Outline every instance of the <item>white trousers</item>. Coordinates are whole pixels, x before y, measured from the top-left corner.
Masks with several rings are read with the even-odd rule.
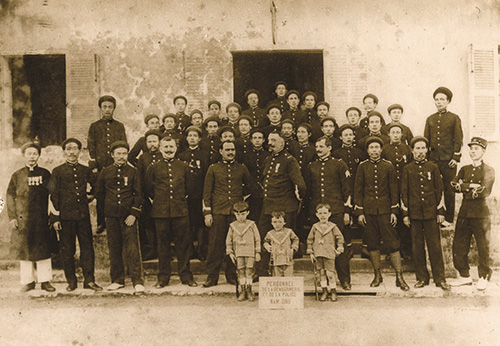
[[[23,286],[32,282],[46,282],[52,280],[52,275],[51,258],[38,261],[20,261],[20,282]]]

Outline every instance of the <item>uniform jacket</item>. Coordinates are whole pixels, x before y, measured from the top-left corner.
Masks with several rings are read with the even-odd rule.
[[[145,185],[146,173],[147,169],[150,165],[159,161],[163,159],[163,158],[162,154],[158,151],[153,152],[147,151],[146,150],[139,158],[137,162],[137,168],[139,175],[141,179],[141,183],[143,187],[143,191],[145,191],[144,187]]]
[[[259,150],[251,149],[246,155],[244,163],[245,165],[256,182],[262,181],[264,165],[266,157],[271,156],[270,152],[262,148]],[[263,192],[261,184],[256,184],[254,194],[251,196],[254,198],[263,198]]]
[[[381,138],[384,144],[388,144],[390,142],[390,138],[386,135],[381,133],[377,134],[368,133],[366,136],[360,139],[357,145],[357,147],[361,149],[365,155],[366,159],[368,157],[366,153],[366,142],[368,138],[373,136]]]
[[[342,146],[342,147],[332,152],[332,156],[335,158],[340,159],[346,164],[349,170],[351,176],[350,183],[351,191],[355,190],[354,189],[354,182],[357,170],[359,165],[363,160],[364,155],[362,151],[358,148],[353,146],[349,147]]]
[[[440,172],[436,164],[426,160],[422,162],[411,162],[403,168],[401,179],[401,198],[402,202],[401,207],[404,216],[408,216],[412,219],[421,220],[426,220],[435,219],[437,214],[444,215],[444,197],[443,193],[444,189],[443,183]]]
[[[474,218],[489,218],[490,212],[485,199],[491,194],[492,189],[495,179],[495,172],[493,168],[483,162],[478,166],[466,165],[461,168],[457,176],[453,179],[451,183],[455,191],[463,194],[462,204],[459,211],[459,217]],[[469,187],[471,183],[476,183],[481,185],[480,188],[473,189]]]
[[[236,138],[235,142],[236,152],[236,160],[241,163],[245,163],[245,157],[252,148],[253,147],[250,140],[250,136],[241,136],[237,138]]]
[[[368,215],[376,215],[393,213],[398,215],[399,198],[396,174],[394,167],[388,160],[380,159],[376,161],[370,160],[365,160],[359,165],[355,179],[354,192],[355,213],[359,215],[363,214]]]
[[[156,218],[163,218],[182,217],[188,215],[188,209],[186,191],[186,185],[189,169],[186,163],[176,158],[171,159],[163,159],[149,166],[146,172],[146,181],[145,183],[147,195],[153,199],[151,217]]]
[[[269,134],[273,132],[281,132],[281,127],[282,129],[281,123],[280,121],[279,125],[277,125],[269,124],[263,127],[262,128],[262,129],[265,134],[265,138],[267,139]]]
[[[269,120],[267,116],[266,110],[258,107],[253,107],[255,108],[250,108],[243,111],[243,112],[240,114],[249,116],[253,121],[253,123],[251,124],[253,128],[262,127],[269,124]]]
[[[235,221],[230,224],[226,240],[226,254],[233,254],[237,257],[244,257],[242,256],[254,257],[256,253],[261,253],[261,241],[259,231],[254,221],[249,220],[245,220],[245,222],[241,222]]]
[[[96,175],[92,173],[89,167],[79,164],[71,164],[67,162],[54,168],[48,187],[49,188],[50,196],[54,209],[59,212],[58,219],[67,220],[84,220],[89,219],[89,211],[87,193],[88,187],[93,188],[96,180]]]
[[[43,168],[36,166],[33,168],[23,167],[15,172],[11,178],[7,190],[7,209],[10,220],[16,219],[18,223],[18,228],[12,230],[11,237],[11,254],[14,259],[23,260],[36,261],[51,258],[51,234],[49,229],[48,208],[48,204],[49,194],[48,187],[50,176],[50,172]]]
[[[410,128],[407,126],[403,124],[399,123],[399,124],[402,128],[402,133],[401,142],[405,144],[409,145],[412,138],[414,137],[412,132]],[[392,122],[388,124],[383,126],[382,127],[381,132],[386,135],[388,135],[388,128],[394,123]]]
[[[136,217],[140,216],[143,199],[143,192],[138,171],[128,163],[126,164],[119,166],[112,164],[101,171],[98,177],[96,185],[96,197],[104,202],[104,215],[107,217],[113,217],[124,218],[132,214]]]
[[[426,121],[424,131],[424,136],[429,140],[430,146],[430,151],[429,158],[433,161],[447,161],[454,159],[460,162],[461,153],[461,149],[463,142],[463,134],[460,117],[453,113],[447,111],[443,113],[435,113],[429,116]]]
[[[205,177],[209,164],[209,156],[207,152],[199,147],[193,149],[189,148],[178,155],[179,159],[187,164],[189,168],[186,180],[186,193],[189,199],[203,199],[203,186]]]
[[[185,129],[191,125],[191,120],[190,116],[184,113],[176,113],[177,120],[178,125],[177,126],[178,132],[182,134],[185,130]]]
[[[284,97],[279,97],[271,101],[267,104],[266,109],[271,105],[277,105],[280,107],[281,111],[282,114],[289,109],[289,106],[287,102],[285,97],[283,96]]]
[[[339,254],[336,249],[344,244],[344,237],[335,223],[328,221],[327,226],[324,230],[319,222],[318,222],[313,225],[307,239],[307,253],[312,254],[316,257],[322,257],[331,259],[335,259]]]
[[[232,207],[237,201],[242,201],[244,196],[244,190],[253,193],[255,186],[255,182],[245,165],[232,160],[233,161],[223,161],[213,164],[209,167],[204,181],[203,198],[204,215],[208,214],[231,215]]]
[[[203,138],[202,138],[199,144],[200,148],[205,151],[208,152],[209,162],[211,164],[217,163],[221,158],[220,152],[219,151],[221,143],[220,137],[216,136],[208,136]]]
[[[287,150],[297,161],[301,169],[302,174],[304,174],[307,167],[309,163],[313,162],[316,158],[316,151],[314,146],[308,143],[307,145],[300,145],[297,141],[297,145],[291,150]]]
[[[110,152],[111,144],[117,141],[127,141],[124,125],[120,122],[114,119],[109,120],[101,119],[90,125],[88,136],[88,147],[91,160],[96,160],[90,162],[89,165],[91,169],[97,167],[100,172],[105,167],[112,164],[113,160]]]
[[[314,213],[317,205],[321,203],[327,203],[331,206],[331,214],[350,213],[351,209],[351,197],[352,193],[350,181],[352,179],[347,166],[342,160],[336,159],[329,156],[325,159],[318,159],[308,165],[305,174],[305,180],[307,188],[307,202],[309,206],[310,213]]]
[[[299,125],[303,123],[307,123],[308,121],[305,111],[302,110],[298,108],[298,109],[293,110],[289,109],[282,114],[282,120],[289,119],[293,120],[295,124],[295,129]]]
[[[280,232],[274,229],[268,232],[265,237],[264,242],[271,245],[271,251],[272,265],[276,266],[283,265],[289,265],[293,264],[293,252],[298,250],[299,243],[299,239],[293,231],[292,229],[284,227]]]
[[[395,168],[398,181],[398,188],[401,182],[401,176],[403,168],[405,165],[412,161],[412,153],[411,148],[407,145],[402,143],[398,144],[388,143],[383,146],[383,150],[381,156],[382,158],[387,160],[391,162]]]
[[[297,186],[301,198],[305,197],[306,186],[296,159],[285,150],[283,150],[276,154],[273,154],[267,157],[264,164],[264,173],[262,183],[264,195],[263,208],[264,213],[268,215],[277,208],[281,209],[287,213],[297,211],[299,204],[295,192]]]
[[[135,166],[137,165],[138,157],[141,153],[141,152],[144,153],[148,152],[148,149],[146,144],[146,140],[145,136],[143,136],[139,138],[130,151],[128,157],[130,163]]]

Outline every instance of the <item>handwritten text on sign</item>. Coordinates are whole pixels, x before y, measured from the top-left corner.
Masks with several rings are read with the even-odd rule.
[[[259,308],[276,309],[282,309],[286,308],[299,309],[303,308],[304,304],[304,284],[303,277],[260,277],[259,286]]]

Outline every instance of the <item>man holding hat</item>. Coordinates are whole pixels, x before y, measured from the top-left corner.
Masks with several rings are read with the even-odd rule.
[[[50,282],[52,278],[51,252],[51,233],[49,228],[48,209],[49,195],[48,184],[51,175],[49,171],[37,165],[41,150],[37,143],[29,142],[23,145],[21,150],[26,162],[25,166],[12,174],[7,190],[7,211],[10,222],[11,236],[11,255],[16,259],[20,260],[20,281],[23,286],[21,291],[25,292],[35,289],[36,281],[41,282],[41,289],[52,293],[55,289]]]
[[[417,281],[414,287],[421,288],[429,284],[430,278],[426,263],[426,244],[429,254],[432,271],[432,275],[435,285],[446,291],[450,291],[450,286],[446,283],[443,257],[442,253],[439,224],[444,220],[444,209],[443,184],[440,172],[435,163],[427,161],[428,141],[425,137],[417,136],[412,139],[411,145],[414,161],[404,166],[401,179],[401,193],[403,221],[406,226],[411,228],[412,248],[412,255],[415,267]]]
[[[468,255],[472,236],[474,236],[478,250],[479,260],[477,290],[485,290],[493,272],[490,267],[489,248],[489,235],[491,228],[490,212],[486,200],[490,194],[495,180],[495,172],[493,168],[482,161],[487,145],[487,141],[479,137],[473,137],[468,145],[472,164],[463,166],[456,177],[452,180],[451,184],[456,193],[463,193],[462,204],[459,211],[453,246],[453,259],[455,268],[459,271],[460,277],[453,285],[472,285],[472,280],[469,273]]]
[[[380,269],[380,257],[381,239],[389,251],[392,265],[396,272],[396,286],[407,292],[409,288],[402,275],[401,257],[399,252],[400,242],[395,228],[397,221],[399,198],[395,168],[390,162],[381,158],[383,140],[376,136],[366,138],[366,149],[368,153],[369,159],[364,161],[359,165],[355,179],[354,194],[355,213],[358,217],[359,224],[365,227],[363,238],[366,242],[374,270],[375,277],[369,286],[378,287],[383,281]]]
[[[90,158],[89,165],[94,174],[98,174],[104,168],[113,163],[111,155],[111,144],[117,141],[127,141],[124,125],[120,122],[114,119],[113,115],[116,108],[116,99],[108,94],[100,98],[98,102],[101,115],[101,119],[91,124],[88,133],[88,142],[87,144]],[[103,233],[106,227],[102,206],[98,200],[97,205],[97,225],[98,223],[97,233]]]
[[[137,158],[141,153],[146,153],[148,150],[146,142],[145,136],[139,138],[130,151],[129,156],[129,162],[135,166],[136,166],[137,162]],[[148,131],[152,130],[159,131],[160,123],[159,116],[154,114],[148,114],[144,119],[144,123],[146,124]]]
[[[266,109],[268,109],[270,105],[277,105],[282,113],[288,110],[289,106],[286,100],[286,96],[288,87],[287,83],[283,81],[279,81],[275,83],[275,93],[277,97],[277,98],[271,101],[267,104]]]
[[[245,98],[249,106],[249,108],[245,110],[240,114],[248,116],[252,119],[251,127],[261,127],[267,125],[269,122],[268,118],[267,118],[265,109],[259,107],[259,101],[260,95],[257,89],[251,89],[245,92]]]
[[[77,287],[77,278],[75,274],[75,262],[74,257],[76,248],[75,243],[77,237],[80,250],[80,263],[84,277],[84,287],[97,291],[103,290],[95,283],[94,268],[94,255],[93,240],[88,203],[94,199],[92,190],[95,183],[96,177],[87,166],[82,165],[78,161],[83,144],[76,138],[67,138],[61,145],[67,162],[54,168],[49,184],[50,197],[55,211],[54,215],[56,220],[53,225],[54,229],[59,232],[61,258],[66,279],[68,284],[67,291],[74,291]]]
[[[98,177],[96,185],[96,198],[104,203],[104,214],[106,219],[110,266],[111,284],[107,287],[107,291],[114,291],[125,287],[125,266],[123,262],[125,259],[136,293],[144,292],[144,281],[142,263],[138,237],[137,220],[141,213],[141,208],[143,200],[143,191],[137,170],[127,163],[129,146],[125,141],[117,141],[111,144],[110,150],[114,163],[102,170]]]
[[[452,112],[447,111],[447,106],[451,102],[453,94],[447,87],[439,87],[434,91],[433,96],[437,111],[428,117],[425,124],[424,135],[429,141],[430,152],[429,159],[437,164],[443,178],[444,187],[445,209],[446,207],[445,220],[441,226],[449,226],[453,223],[455,210],[455,197],[453,189],[450,183],[457,173],[457,164],[460,160],[461,156],[461,149],[463,142],[463,134],[460,117]]]

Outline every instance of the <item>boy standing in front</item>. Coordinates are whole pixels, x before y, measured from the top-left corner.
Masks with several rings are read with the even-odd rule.
[[[260,261],[261,241],[259,231],[255,222],[247,219],[250,212],[248,203],[241,201],[234,204],[233,210],[236,220],[230,224],[228,233],[226,239],[226,253],[237,267],[238,280],[240,285],[240,294],[237,301],[242,301],[246,299],[253,301],[254,297],[252,290],[252,278],[254,271],[254,263]]]

